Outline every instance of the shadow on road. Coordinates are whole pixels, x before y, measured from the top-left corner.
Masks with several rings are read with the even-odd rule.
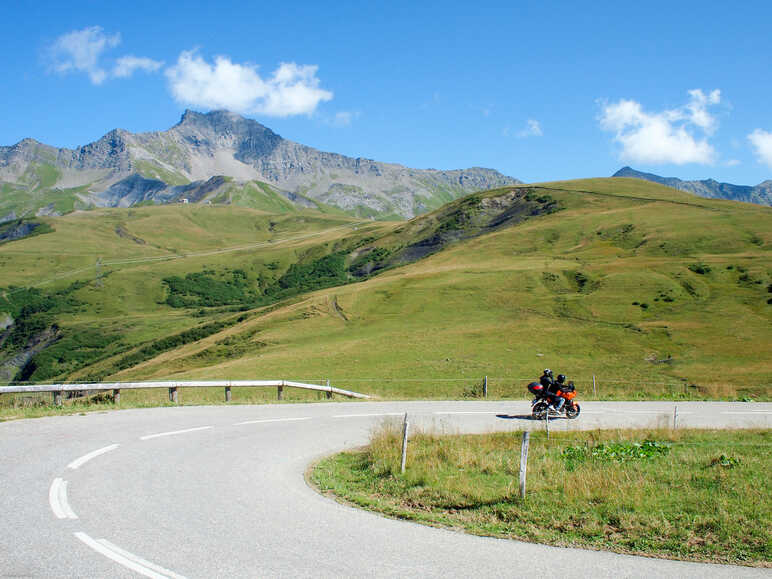
[[[496,417],[500,419],[511,420],[536,420],[531,414],[523,415],[515,415],[501,414],[497,414]],[[551,416],[550,421],[560,420],[564,420],[567,418],[564,416]]]

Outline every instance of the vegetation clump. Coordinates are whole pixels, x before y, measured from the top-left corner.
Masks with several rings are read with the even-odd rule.
[[[571,446],[564,449],[561,456],[568,462],[581,462],[591,459],[602,461],[609,461],[624,462],[632,460],[649,459],[669,454],[670,444],[645,439],[643,442],[614,442],[591,445]]]
[[[688,266],[688,269],[700,275],[705,275],[711,272],[711,268],[709,265],[702,263],[696,263]]]
[[[183,278],[176,276],[164,278],[163,283],[168,287],[167,305],[177,308],[186,307],[209,307],[249,303],[255,301],[258,296],[248,282],[246,272],[241,269],[235,269],[225,273],[225,279],[218,279],[213,276],[214,271],[208,271],[189,273]]]

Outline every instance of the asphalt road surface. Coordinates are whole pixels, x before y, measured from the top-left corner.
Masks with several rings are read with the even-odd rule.
[[[566,549],[469,535],[386,518],[339,504],[307,487],[303,473],[316,458],[365,443],[373,426],[392,415],[397,420],[407,411],[412,423],[453,433],[544,428],[544,423],[527,420],[528,402],[490,402],[423,402],[286,404],[258,406],[185,407],[130,410],[0,423],[0,576],[5,577],[439,577],[763,577],[770,579],[772,570],[679,562],[576,549]],[[577,421],[554,420],[552,429],[672,425],[674,404],[661,402],[585,402]],[[678,427],[771,427],[772,403],[678,403]]]

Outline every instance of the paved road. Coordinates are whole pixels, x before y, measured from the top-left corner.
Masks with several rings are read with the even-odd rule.
[[[458,577],[581,576],[606,577],[772,577],[771,570],[685,563],[581,550],[565,549],[473,536],[389,519],[340,505],[316,493],[304,483],[303,473],[315,458],[366,442],[370,429],[387,415],[409,412],[413,422],[452,432],[477,432],[545,427],[520,417],[529,411],[525,402],[407,402],[157,408],[0,423],[0,576],[157,577],[299,577],[384,576]],[[673,422],[673,403],[594,403],[585,403],[579,420],[554,422],[553,428],[581,428],[664,425]],[[678,403],[679,426],[772,427],[772,404],[714,403]]]

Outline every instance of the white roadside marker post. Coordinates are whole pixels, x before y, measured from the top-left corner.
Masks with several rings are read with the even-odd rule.
[[[401,472],[403,475],[405,471],[408,437],[409,425],[408,420],[408,416],[406,412],[404,416],[403,431],[402,449],[401,460]]]
[[[527,431],[523,432],[521,450],[520,466],[519,479],[519,487],[521,499],[524,499],[526,494],[526,475],[530,433]]]

